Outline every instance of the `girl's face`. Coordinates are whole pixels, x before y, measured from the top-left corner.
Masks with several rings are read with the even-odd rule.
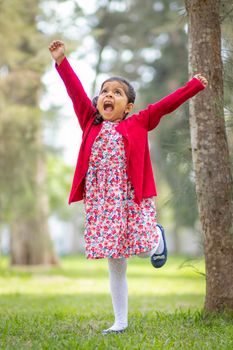
[[[99,112],[103,118],[103,120],[106,120],[114,122],[118,122],[122,120],[126,114],[130,112],[133,108],[133,103],[128,103],[128,98],[126,94],[127,86],[123,83],[116,81],[109,81],[104,84],[99,94],[97,104],[97,108]]]

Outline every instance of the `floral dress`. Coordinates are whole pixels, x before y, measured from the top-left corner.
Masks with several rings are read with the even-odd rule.
[[[122,135],[114,129],[119,124],[108,121],[103,121],[102,127],[93,144],[85,180],[84,201],[85,215],[86,213],[84,238],[86,245],[86,249],[85,254],[87,259],[114,258],[128,257],[152,250],[158,243],[158,235],[156,231],[156,210],[153,197],[143,199],[140,204],[134,203],[134,189],[126,174],[127,163]]]

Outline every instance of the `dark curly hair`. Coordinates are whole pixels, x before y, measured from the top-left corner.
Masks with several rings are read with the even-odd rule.
[[[103,82],[101,86],[101,90],[106,82],[110,82],[117,81],[125,85],[126,87],[125,92],[128,99],[128,103],[134,103],[136,96],[136,95],[135,91],[133,87],[125,78],[117,76],[114,76],[107,79]],[[95,118],[93,124],[97,125],[103,122],[103,119],[101,115],[97,109],[95,116]],[[98,96],[96,96],[92,99],[92,103],[96,109],[97,107]],[[122,119],[125,119],[128,114],[127,112]]]

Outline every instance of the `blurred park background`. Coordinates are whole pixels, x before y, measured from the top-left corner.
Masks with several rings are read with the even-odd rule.
[[[147,261],[135,258],[130,259],[128,271],[129,282],[131,333],[120,339],[114,337],[106,341],[97,333],[112,321],[112,307],[109,293],[106,260],[97,261],[86,261],[84,257],[84,221],[83,202],[77,202],[68,207],[68,197],[81,139],[81,132],[69,98],[48,51],[48,44],[55,39],[61,39],[66,43],[67,55],[90,97],[95,96],[103,80],[110,75],[121,75],[129,79],[137,90],[136,110],[142,109],[183,85],[191,78],[188,74],[188,34],[187,15],[183,0],[92,0],[88,1],[82,0],[0,0],[0,254],[0,289],[1,297],[0,348],[5,349],[138,349],[233,349],[231,320],[227,317],[205,319],[202,313],[205,290],[205,271],[202,238],[197,210],[188,118],[188,102],[171,114],[163,118],[157,129],[149,134],[149,143],[158,192],[156,201],[158,220],[166,228],[170,258],[163,271],[155,271]],[[222,55],[224,74],[224,112],[232,168],[233,152],[232,122],[233,102],[232,88],[233,84],[232,66],[233,60],[233,14],[232,1],[221,1],[220,6]]]
[[[52,40],[59,38],[65,41],[69,59],[90,97],[97,93],[103,79],[111,75],[122,75],[131,80],[137,91],[136,110],[143,108],[185,84],[190,78],[188,74],[187,14],[182,0],[171,1],[89,0],[48,1],[38,0],[11,0],[0,2],[1,53],[0,58],[0,114],[0,149],[1,161],[0,180],[1,206],[0,229],[0,250],[2,254],[10,254],[12,264],[56,263],[58,256],[83,252],[84,215],[82,201],[68,206],[68,196],[81,139],[81,132],[70,101],[62,82],[57,73],[47,47]],[[202,242],[196,202],[194,176],[192,167],[188,112],[188,102],[170,115],[165,117],[156,130],[152,131],[149,136],[151,154],[158,191],[156,203],[159,220],[166,228],[170,253],[197,256],[202,254]],[[222,1],[222,56],[224,67],[225,118],[231,157],[233,148],[232,127],[232,47],[233,43],[230,1]]]

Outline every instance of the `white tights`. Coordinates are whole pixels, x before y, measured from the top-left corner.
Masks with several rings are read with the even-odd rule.
[[[115,319],[114,323],[110,329],[113,330],[121,330],[128,327],[128,290],[126,273],[127,269],[127,258],[117,258],[119,259],[108,258],[109,274],[110,288]],[[159,254],[163,251],[163,241],[161,238],[161,233],[160,231],[159,243],[153,250],[143,253],[136,255],[141,258],[147,258],[154,254],[155,252]]]
[[[114,330],[120,330],[126,328],[128,325],[128,290],[126,273],[127,267],[127,258],[122,258],[118,259],[108,258],[110,288],[114,313],[115,317],[115,321],[111,329]]]

